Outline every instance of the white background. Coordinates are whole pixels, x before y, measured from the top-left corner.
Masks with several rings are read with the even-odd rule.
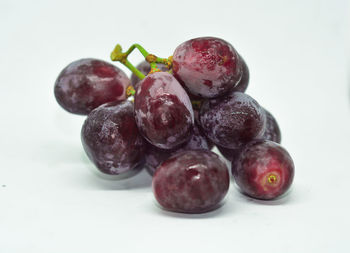
[[[0,252],[52,253],[79,252],[258,252],[349,252],[350,207],[349,203],[350,155],[349,73],[347,47],[350,23],[347,17],[350,13],[349,4],[345,1],[298,0],[290,1],[134,1],[121,0],[105,1],[9,1],[0,0],[0,234]],[[213,212],[200,215],[186,215],[169,213],[161,210],[156,204],[150,187],[151,179],[145,171],[126,181],[106,181],[95,176],[91,171],[92,166],[85,156],[80,141],[80,129],[85,117],[70,114],[58,107],[53,94],[53,86],[58,73],[71,61],[86,57],[94,57],[109,60],[109,54],[117,42],[126,48],[137,41],[151,52],[163,57],[170,56],[178,44],[191,38],[208,35],[220,37],[232,43],[250,67],[251,81],[247,92],[275,115],[282,130],[282,143],[293,157],[296,167],[296,177],[291,192],[281,200],[268,202],[254,201],[241,195],[232,183],[224,205]],[[136,51],[131,58],[131,62],[138,63],[142,57]]]

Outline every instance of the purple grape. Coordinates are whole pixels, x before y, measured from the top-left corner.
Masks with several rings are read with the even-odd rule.
[[[158,148],[151,144],[147,142],[146,144],[145,155],[145,167],[148,173],[152,176],[154,175],[156,169],[159,165],[159,164],[167,159],[174,153],[175,153],[177,149],[162,149]]]
[[[207,138],[200,124],[199,116],[201,104],[204,102],[204,99],[199,99],[201,100],[196,100],[196,102],[193,101],[195,100],[191,100],[192,106],[194,114],[194,120],[195,124],[198,128],[198,130],[202,136],[205,136],[207,144],[209,148],[209,150],[212,150],[215,145],[214,144],[208,137]],[[191,99],[191,96],[189,96],[190,98]]]
[[[264,133],[262,137],[262,139],[264,139],[276,142],[277,143],[281,143],[281,134],[280,129],[276,120],[270,112],[265,109],[266,119],[266,125]]]
[[[86,119],[82,128],[81,137],[84,149],[90,159],[101,172],[112,175],[120,175],[120,178],[131,176],[137,172],[140,168],[139,166],[142,162],[144,154],[144,142],[142,137],[139,133],[134,117],[133,103],[127,100],[112,102],[102,105],[91,112]]]
[[[264,109],[252,98],[248,95],[240,92],[234,92],[225,97],[219,98],[217,99],[207,100],[202,104],[200,114],[200,122],[203,129],[208,138],[216,144],[223,147],[231,149],[236,149],[241,147],[246,143],[254,139],[259,138],[263,135],[266,119]]]
[[[294,166],[293,161],[288,152],[280,145],[271,141],[266,140],[262,141],[255,141],[246,145],[240,154],[237,160],[232,162],[232,168],[233,176],[238,186],[239,186],[243,193],[254,198],[267,200],[276,198],[276,197],[280,196],[288,190],[292,183],[294,175]]]
[[[217,145],[217,147],[221,154],[228,160],[232,162],[233,161],[237,158],[239,154],[241,149],[240,148],[236,149],[230,149],[222,147]]]
[[[190,40],[183,43],[177,47],[173,55],[173,69],[174,75],[192,94],[207,98],[212,98],[224,95],[234,87],[240,79],[242,74],[241,70],[242,66],[241,60],[232,45],[222,39],[211,37],[203,37]]]
[[[168,149],[174,148],[189,140],[191,136],[192,127],[194,122],[194,117],[191,102],[185,91],[174,77],[170,74],[166,72],[156,72],[147,76],[141,81],[135,96],[135,114],[136,122],[142,135],[152,144],[159,148]]]
[[[209,150],[212,148],[212,144],[209,140],[205,135],[197,124],[194,124],[192,133],[191,137],[188,142],[185,143],[182,147],[185,149],[202,149]]]
[[[148,75],[151,69],[150,65],[151,64],[146,61],[143,61],[137,65],[136,68],[141,71],[144,75]],[[136,91],[141,80],[133,73],[131,76],[131,82],[135,89]],[[163,64],[159,63],[157,63],[157,67],[162,71],[164,71],[164,72],[169,70],[167,66]]]
[[[75,61],[66,66],[59,75],[55,83],[54,92],[57,101],[63,108],[69,112],[77,114],[86,115],[99,106],[105,103],[115,101],[121,101],[126,99],[126,88],[130,85],[130,81],[124,72],[115,66],[100,60],[88,58]]]
[[[166,209],[171,211],[189,213],[200,213],[209,211],[217,207],[226,194],[229,188],[229,176],[228,169],[224,162],[220,159],[218,155],[210,151],[200,150],[187,150],[175,154],[161,164],[157,169],[154,175],[152,183],[153,190],[155,197],[161,206]]]
[[[246,90],[248,86],[250,77],[249,69],[246,63],[243,58],[239,55],[242,65],[242,74],[241,78],[237,84],[236,85],[231,91],[235,92],[233,91],[243,92],[243,94]]]
[[[260,139],[273,141],[277,143],[281,143],[281,136],[279,127],[276,120],[275,119],[270,112],[265,109],[266,119],[266,125],[263,136]],[[217,147],[222,155],[228,160],[233,161],[237,158],[240,152],[240,149],[232,149],[226,148],[219,146],[217,146]]]
[[[152,175],[153,175],[156,169],[160,163],[164,161],[168,158],[173,154],[180,151],[185,150],[195,150],[199,149],[210,150],[211,146],[208,142],[207,138],[200,130],[196,124],[194,124],[192,134],[190,140],[185,143],[178,148],[167,150],[158,148],[148,143],[145,152],[145,157],[146,163],[145,163],[147,171]]]

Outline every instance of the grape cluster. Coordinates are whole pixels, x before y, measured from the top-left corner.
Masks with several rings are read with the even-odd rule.
[[[281,133],[276,119],[253,98],[245,93],[248,86],[250,73],[246,62],[230,43],[218,38],[210,37],[201,37],[184,42],[175,49],[172,58],[161,58],[149,53],[136,43],[124,54],[118,44],[110,56],[112,60],[121,62],[133,72],[131,80],[118,67],[98,59],[84,59],[73,62],[63,69],[56,81],[54,91],[57,102],[69,112],[87,116],[81,131],[81,140],[87,155],[101,173],[115,176],[120,179],[132,176],[144,168],[153,176],[152,188],[156,199],[163,208],[170,211],[190,213],[200,213],[209,211],[219,206],[229,189],[229,170],[222,157],[211,151],[215,144],[224,157],[230,161],[233,178],[242,193],[254,198],[266,200],[274,199],[284,194],[291,186],[294,174],[294,165],[291,157],[281,145]],[[135,68],[126,58],[136,47],[146,58]]]

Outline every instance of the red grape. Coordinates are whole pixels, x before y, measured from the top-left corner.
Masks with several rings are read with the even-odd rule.
[[[270,112],[265,109],[266,119],[266,125],[264,133],[262,137],[262,139],[270,140],[275,142],[277,143],[281,143],[281,134],[280,129],[276,120]]]
[[[192,94],[207,98],[212,98],[220,96],[226,93],[234,87],[241,78],[242,70],[241,61],[237,53],[231,44],[221,39],[212,37],[203,37],[190,40],[183,43],[177,47],[173,55],[173,69],[174,75]]]
[[[152,184],[155,197],[161,206],[170,211],[190,213],[200,213],[209,211],[216,207],[225,196],[229,188],[229,176],[228,169],[224,162],[214,153],[210,151],[200,150],[189,150],[176,153],[158,167],[154,175]]]
[[[241,147],[246,143],[254,139],[262,137],[264,131],[266,118],[264,110],[255,100],[248,95],[240,92],[234,92],[226,97],[215,99],[207,100],[202,104],[200,112],[200,123],[207,137],[217,145],[231,149],[236,149]]]
[[[276,120],[270,112],[265,109],[264,109],[266,116],[266,124],[265,128],[264,133],[260,139],[273,141],[277,143],[281,143],[281,135],[280,130],[278,124]],[[231,161],[234,161],[238,156],[240,152],[240,149],[231,149],[223,147],[217,145],[217,147],[222,155],[227,159]]]
[[[271,141],[266,140],[264,141],[256,141],[249,144],[242,150],[237,160],[232,162],[232,170],[235,181],[242,191],[244,193],[254,198],[267,200],[276,198],[284,193],[288,190],[292,183],[294,175],[294,166],[293,161],[288,152],[283,147],[276,143]]]
[[[232,162],[233,161],[237,158],[239,154],[241,149],[240,148],[234,149],[225,148],[218,145],[217,146],[217,147],[221,154],[228,160]]]
[[[234,91],[245,92],[248,86],[250,77],[249,69],[246,63],[243,58],[239,55],[242,65],[242,74],[241,78],[237,84],[231,91]]]
[[[187,141],[191,136],[192,127],[194,122],[194,117],[191,103],[189,98],[185,91],[175,78],[170,74],[166,72],[156,72],[145,77],[140,83],[135,96],[135,114],[136,122],[142,135],[152,144],[160,148],[167,149],[171,149],[176,147]]]
[[[77,114],[86,115],[97,107],[107,102],[126,100],[126,87],[130,85],[130,80],[122,70],[113,65],[103,61],[95,59],[88,58],[72,62],[66,67],[62,71],[59,75],[55,83],[54,91],[57,102],[66,110],[69,112]]]
[[[137,128],[134,117],[133,103],[127,100],[121,102],[119,101],[112,102],[102,105],[91,112],[86,119],[82,128],[81,137],[84,148],[89,158],[102,173],[113,175],[118,175],[122,178],[133,175],[139,169],[138,165],[142,163],[144,152],[144,141]]]

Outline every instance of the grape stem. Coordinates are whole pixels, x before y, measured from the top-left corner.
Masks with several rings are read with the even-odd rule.
[[[151,69],[150,73],[160,72],[160,70],[157,66],[157,63],[165,64],[170,69],[172,65],[172,55],[168,58],[161,58],[147,52],[141,45],[137,44],[133,44],[127,51],[123,53],[121,45],[117,44],[110,56],[111,60],[114,61],[118,61],[122,63],[137,76],[141,80],[145,78],[145,75],[141,72],[132,64],[127,60],[127,58],[132,52],[136,47],[144,57],[147,62],[150,63]]]
[[[127,97],[134,96],[136,92],[132,85],[131,85],[127,87],[126,92]]]
[[[132,64],[127,60],[128,55],[136,48],[134,47],[135,43],[132,47],[130,47],[128,51],[124,53],[122,52],[122,48],[118,43],[110,55],[111,60],[114,61],[118,61],[120,62],[133,72],[136,76],[142,80],[145,76],[145,75],[141,72]]]

